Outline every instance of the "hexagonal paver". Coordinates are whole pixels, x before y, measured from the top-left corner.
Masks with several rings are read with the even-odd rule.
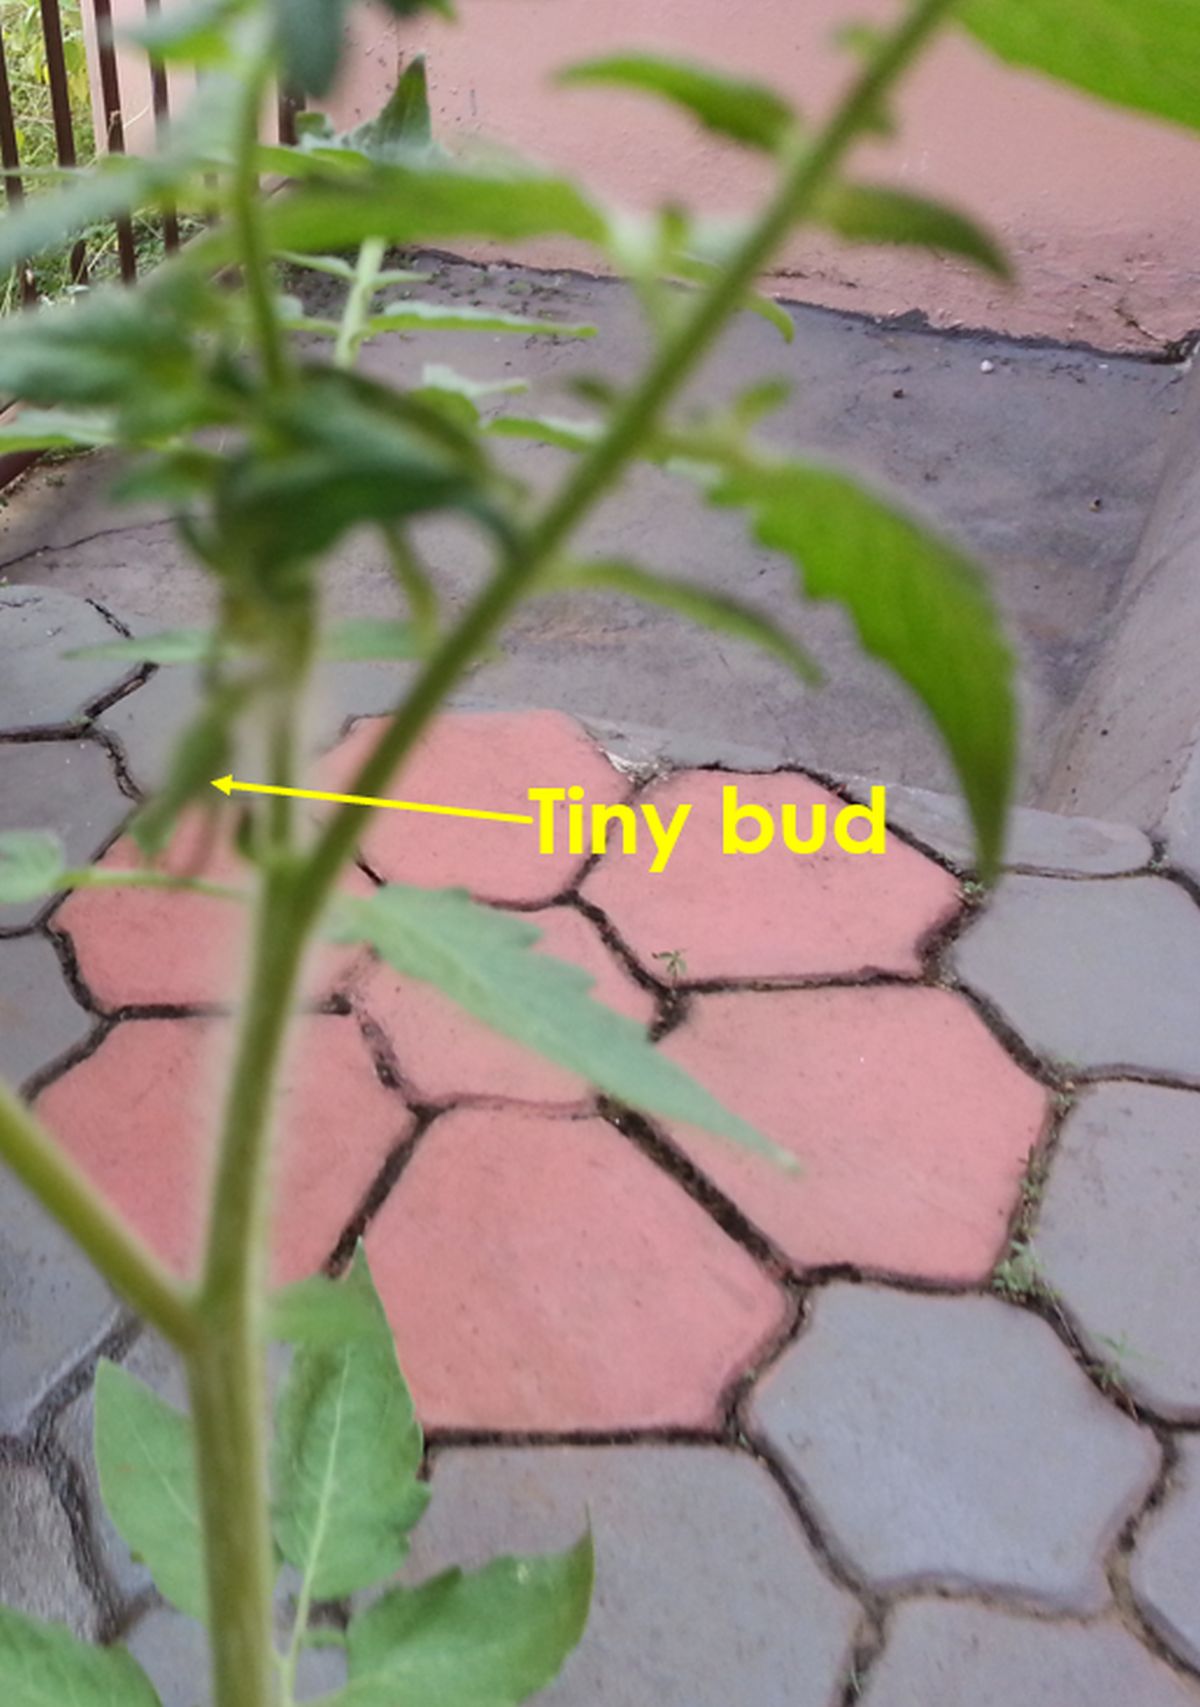
[[[849,854],[833,843],[832,818],[845,804],[802,775],[687,771],[639,797],[656,806],[664,823],[684,803],[693,807],[664,871],[650,876],[647,861],[610,852],[587,877],[582,893],[607,913],[648,971],[656,971],[655,953],[681,951],[689,980],[784,979],[813,975],[920,971],[920,940],[954,913],[958,886],[946,871],[895,837],[888,837],[884,854]],[[791,853],[783,846],[778,828],[771,846],[755,855],[726,854],[722,848],[722,797],[726,787],[737,787],[739,801],[768,807],[777,825],[783,805],[796,806],[801,835],[809,832],[815,807],[827,812],[829,825],[826,846],[811,855]]]
[[[573,721],[558,712],[458,713],[441,717],[381,792],[385,797],[519,814],[533,814],[529,788],[583,786],[587,803],[618,803],[627,792],[621,777]],[[476,820],[466,831],[462,820],[426,814],[380,811],[371,816],[362,845],[369,864],[384,880],[436,887],[465,887],[480,899],[520,906],[548,902],[561,893],[584,863],[584,856],[570,853],[561,834],[554,854],[540,855],[534,826]],[[345,791],[383,728],[381,720],[365,720],[328,756],[320,786]]]
[[[891,1592],[926,1587],[1005,1593],[1058,1610],[1092,1611],[1108,1603],[1104,1556],[1127,1516],[1150,1489],[1161,1455],[1153,1435],[1101,1399],[1045,1321],[992,1298],[921,1296],[840,1283],[819,1294],[810,1325],[754,1395],[750,1413],[798,1482],[825,1532],[874,1586]]]
[[[44,587],[0,586],[0,736],[80,721],[88,707],[121,684],[131,673],[128,663],[91,659],[67,659],[65,654],[77,648],[113,642],[119,635],[92,604],[73,595]]]
[[[1061,1296],[1097,1362],[1112,1366],[1132,1394],[1169,1416],[1200,1421],[1200,1312],[1196,1307],[1196,1285],[1200,1267],[1200,1092],[1124,1083],[1103,1085],[1087,1091],[1065,1121],[1033,1239],[1046,1280]]]
[[[793,1177],[745,1151],[687,1128],[671,1129],[693,1158],[795,1262],[808,1266],[848,1262],[883,1270],[956,1279],[982,1278],[1001,1249],[1024,1161],[1047,1120],[1047,1095],[1002,1050],[964,999],[922,986],[714,994],[693,1000],[687,1024],[666,1038],[661,1047],[727,1104],[801,1159],[803,1172]]]
[[[479,1023],[435,987],[398,976],[388,965],[375,965],[360,981],[354,1000],[384,1032],[392,1046],[405,1082],[419,1101],[437,1103],[465,1096],[498,1098],[578,1108],[590,1101],[589,1088],[582,1080]],[[655,1002],[608,950],[595,926],[575,908],[563,906],[521,915],[545,934],[537,949],[581,967],[595,979],[594,997],[608,1006],[648,1026],[654,1014]]]
[[[862,1707],[1194,1707],[1200,1697],[1195,1688],[1146,1651],[1127,1630],[1112,1619],[1090,1624],[1044,1622],[994,1608],[940,1601],[918,1601],[901,1606],[894,1614],[887,1644],[861,1698]]]
[[[1032,877],[1012,877],[1004,881],[983,917],[966,932],[954,949],[954,963],[965,982],[994,1004],[1032,1048],[1069,1066],[1153,1071],[1200,1078],[1200,909],[1180,886],[1155,876],[1079,883]]]
[[[68,1238],[7,1169],[0,1166],[0,1432],[19,1430],[50,1383],[89,1349],[117,1320],[117,1304],[108,1287]]]
[[[229,1028],[223,1021],[188,1020],[132,1020],[116,1027],[92,1055],[43,1092],[36,1103],[42,1118],[83,1168],[167,1262],[191,1273],[199,1257],[214,1117],[213,1086],[229,1045]],[[314,1271],[324,1262],[386,1156],[411,1128],[411,1117],[397,1096],[382,1086],[353,1017],[320,1015],[301,1020],[281,1106],[279,1183],[276,1216],[274,1274],[281,1283]]]
[[[755,1263],[672,1181],[607,1124],[597,1119],[570,1119],[514,1108],[454,1111],[435,1122],[366,1235],[368,1253],[421,1414],[431,1426],[570,1430],[714,1423],[721,1389],[781,1323],[785,1301]]]
[[[0,830],[49,830],[60,836],[70,863],[85,864],[112,835],[132,809],[132,803],[120,793],[108,755],[96,742],[81,740],[46,742],[0,743]],[[47,905],[42,900],[0,906],[0,931],[16,930],[30,924]]]
[[[1130,1584],[1143,1612],[1164,1642],[1193,1668],[1200,1670],[1200,1597],[1196,1594],[1200,1576],[1200,1442],[1194,1436],[1179,1436],[1176,1443],[1179,1455],[1166,1501],[1144,1522],[1130,1565]]]
[[[92,1021],[69,993],[58,958],[49,942],[40,936],[0,939],[0,1076],[17,1085],[68,1049],[84,1041]]]
[[[849,1651],[858,1610],[854,1599],[825,1576],[778,1487],[760,1465],[718,1447],[624,1447],[451,1451],[436,1458],[430,1511],[415,1531],[406,1580],[420,1580],[455,1563],[478,1567],[499,1553],[562,1549],[574,1543],[591,1520],[597,1555],[595,1590],[587,1630],[556,1683],[537,1699],[547,1707],[649,1707],[731,1707],[830,1707]]]
[[[0,1602],[32,1616],[66,1624],[76,1635],[93,1638],[97,1621],[96,1610],[78,1571],[68,1519],[42,1470],[33,1464],[8,1462],[0,1466]]]
[[[221,1004],[233,1001],[242,992],[250,933],[246,904],[198,893],[130,887],[80,890],[69,896],[55,916],[55,925],[70,935],[83,979],[99,1006],[113,1010],[128,1006]],[[250,893],[255,873],[227,843],[232,813],[222,823],[195,812],[183,818],[156,868],[177,876],[196,877]],[[310,999],[320,999],[346,978],[358,955],[357,949],[322,945],[311,959],[305,990]],[[105,854],[100,866],[113,869],[138,869],[143,861],[132,839],[122,838]],[[348,867],[338,885],[346,893],[362,895],[374,892],[370,881],[356,867]]]

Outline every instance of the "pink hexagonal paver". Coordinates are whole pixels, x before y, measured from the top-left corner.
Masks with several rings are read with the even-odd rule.
[[[674,1133],[693,1158],[796,1263],[806,1266],[840,1263],[947,1280],[979,1280],[1001,1252],[1025,1161],[1048,1118],[1048,1093],[1012,1062],[963,997],[931,988],[874,987],[720,994],[696,998],[688,1022],[660,1045],[722,1100],[800,1158],[804,1172],[794,1178],[743,1151],[685,1128]]]
[[[422,1417],[431,1426],[559,1430],[713,1424],[722,1388],[782,1321],[785,1300],[761,1270],[677,1185],[605,1122],[503,1108],[454,1111],[435,1122],[366,1235],[368,1253]]]
[[[687,980],[764,980],[871,972],[917,973],[921,939],[951,916],[959,899],[955,880],[942,868],[889,833],[883,854],[848,853],[833,843],[832,819],[846,804],[800,774],[738,774],[690,770],[645,793],[666,823],[681,803],[693,806],[665,870],[650,876],[647,860],[610,851],[584,881],[583,894],[607,913],[646,970],[655,971],[654,955],[674,951],[682,954]],[[814,806],[824,806],[830,818],[826,846],[810,855],[788,852],[777,830],[773,843],[757,855],[722,852],[722,790],[736,785],[739,803],[753,802],[769,809],[778,825],[780,806],[796,805],[799,834],[808,832]]]
[[[183,1273],[195,1273],[201,1249],[217,1095],[231,1031],[223,1020],[132,1020],[117,1026],[94,1053],[49,1087],[38,1100],[39,1112],[57,1138],[162,1258]],[[281,1102],[278,1200],[275,1213],[274,1278],[281,1283],[315,1271],[325,1260],[390,1150],[411,1131],[412,1117],[396,1095],[381,1084],[355,1021],[351,1016],[318,1015],[302,1019]]]
[[[571,719],[557,712],[451,714],[440,718],[380,794],[419,802],[532,815],[529,788],[583,786],[587,802],[617,803],[627,791],[618,773]],[[362,843],[369,865],[386,880],[435,887],[464,887],[481,899],[519,905],[550,901],[563,891],[584,862],[560,845],[555,854],[539,855],[535,827],[482,820],[470,822],[432,815],[384,811],[373,815]],[[322,786],[345,792],[383,727],[382,719],[360,721],[325,761]]]
[[[378,1025],[391,1044],[403,1081],[417,1101],[440,1103],[463,1097],[494,1098],[579,1108],[587,1103],[590,1088],[581,1079],[481,1024],[433,986],[402,977],[385,965],[375,965],[358,981],[353,996],[356,1006]],[[580,966],[596,980],[592,994],[602,1003],[648,1026],[655,1012],[654,998],[617,962],[592,923],[572,907],[562,906],[522,915],[545,934],[536,949]]]
[[[84,981],[102,1008],[154,1005],[182,1006],[229,1003],[241,992],[249,931],[245,903],[194,892],[139,888],[81,889],[69,897],[55,915],[54,924],[70,936]],[[184,817],[155,869],[240,889],[249,888],[254,873],[229,845],[225,827],[195,812]],[[309,996],[320,997],[345,979],[357,956],[357,950],[325,945],[313,955],[305,986]],[[99,862],[102,868],[127,869],[141,866],[141,855],[132,840],[122,837]],[[351,894],[370,894],[373,885],[356,867],[345,871],[338,887]]]

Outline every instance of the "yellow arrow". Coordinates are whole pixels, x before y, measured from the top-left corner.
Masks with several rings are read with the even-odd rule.
[[[272,785],[253,784],[237,781],[230,774],[212,781],[212,786],[228,796],[235,792],[279,796],[301,799],[417,812],[523,824],[534,824],[533,816],[363,796]]]

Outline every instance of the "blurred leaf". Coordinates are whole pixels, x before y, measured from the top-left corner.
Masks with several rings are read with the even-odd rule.
[[[955,19],[996,55],[1012,64],[1048,74],[1109,101],[1168,119],[1193,129],[1200,128],[1200,23],[1192,0],[967,0],[956,10]]]
[[[795,641],[764,614],[728,595],[647,571],[632,563],[614,560],[583,563],[567,572],[567,584],[589,586],[624,593],[641,601],[672,610],[694,622],[752,644],[783,662],[809,685],[819,685],[823,677],[817,665]]]
[[[533,417],[516,415],[502,415],[487,423],[487,432],[495,436],[531,439],[546,445],[581,453],[590,448],[603,434],[603,424],[592,420],[572,420],[567,418],[548,416]]]
[[[165,63],[183,63],[205,68],[228,62],[231,56],[230,28],[237,15],[245,10],[246,0],[193,0],[192,4],[149,15],[135,26],[127,27],[121,32],[138,43],[148,55]]]
[[[72,172],[63,187],[25,200],[16,211],[8,211],[0,221],[0,272],[5,272],[24,261],[65,243],[83,229],[97,222],[127,214],[180,190],[192,171],[187,163],[160,156],[146,159],[109,155],[95,165]]]
[[[534,925],[475,902],[465,892],[390,885],[364,900],[346,898],[339,907],[332,928],[336,941],[369,943],[398,973],[435,985],[483,1023],[572,1072],[629,1106],[684,1120],[782,1160],[784,1154],[748,1124],[728,1111],[648,1041],[643,1026],[591,999],[592,977],[577,966],[532,951],[541,934]]]
[[[598,58],[570,67],[558,77],[565,84],[597,84],[641,90],[659,96],[687,110],[703,127],[754,148],[774,153],[793,131],[797,120],[786,100],[765,86],[729,76],[711,67],[656,55],[628,53]]]
[[[335,661],[387,661],[412,659],[421,656],[424,650],[413,626],[403,621],[368,618],[344,619],[330,626],[322,638],[318,654],[323,658]]]
[[[814,211],[813,219],[846,240],[876,244],[906,244],[963,255],[1002,279],[1011,280],[1012,270],[1006,255],[992,237],[972,220],[951,207],[884,186],[861,184],[840,184],[826,191]]]
[[[552,1683],[585,1629],[593,1586],[594,1559],[591,1535],[563,1553],[520,1558],[500,1557],[472,1574],[454,1568],[414,1588],[395,1588],[352,1620],[348,1634],[349,1684],[345,1707],[401,1702],[412,1707],[515,1707]]]
[[[24,408],[14,420],[0,424],[0,451],[91,448],[112,443],[115,435],[115,426],[110,417],[100,414],[86,414],[64,410]]]
[[[337,1284],[358,1294],[354,1336],[329,1343],[322,1334],[299,1342],[278,1404],[272,1466],[274,1533],[284,1559],[299,1570],[308,1593],[315,1599],[334,1599],[367,1587],[396,1571],[407,1551],[407,1534],[428,1502],[428,1487],[416,1479],[424,1447],[410,1396],[397,1362],[392,1332],[360,1247],[348,1275]]]
[[[320,556],[348,529],[360,523],[394,521],[442,509],[458,509],[493,527],[500,524],[488,497],[488,469],[474,438],[437,411],[354,374],[316,367],[278,399],[271,416],[276,448],[269,454],[247,451],[231,458],[217,496],[218,515],[227,534],[258,563],[286,565]]]
[[[452,393],[476,402],[495,396],[518,394],[528,391],[528,381],[519,378],[479,381],[463,375],[449,366],[439,363],[426,363],[422,370],[422,390]]]
[[[306,94],[320,96],[328,92],[336,75],[342,52],[346,0],[274,0],[285,84]]]
[[[67,868],[63,847],[57,836],[43,831],[12,830],[0,833],[0,905],[26,903],[55,893]]]
[[[377,116],[345,134],[344,141],[370,159],[384,161],[395,159],[430,146],[433,140],[424,55],[417,55],[405,67],[387,104]]]
[[[794,558],[806,596],[838,602],[849,612],[865,651],[884,662],[915,692],[931,716],[952,757],[974,821],[981,873],[990,877],[997,868],[1015,764],[1016,720],[1013,659],[982,575],[965,553],[839,471],[807,462],[753,460],[737,453],[718,473],[707,494],[714,504],[746,508],[759,541]]]
[[[556,336],[574,338],[590,338],[596,334],[595,326],[588,324],[560,323],[499,310],[463,305],[416,301],[403,301],[391,305],[372,315],[367,322],[367,330],[373,335],[381,332],[418,330],[512,332],[535,336]]]
[[[0,1607],[0,1672],[4,1679],[4,1707],[159,1707],[159,1697],[143,1670],[127,1651],[119,1647],[102,1647],[77,1639],[61,1624],[44,1623],[6,1607]]]
[[[353,264],[339,256],[304,255],[288,251],[280,251],[277,258],[299,268],[320,272],[352,283],[356,276],[356,270]],[[402,269],[388,269],[376,275],[375,285],[378,290],[390,285],[414,282],[428,282],[432,275],[426,272]]]
[[[100,1359],[95,1382],[95,1450],[101,1491],[106,1509],[130,1551],[146,1564],[158,1589],[173,1606],[203,1622],[208,1614],[193,1436],[190,1421],[125,1370],[106,1359]]]
[[[146,636],[133,636],[74,649],[63,655],[69,659],[110,659],[166,665],[198,662],[213,655],[214,647],[214,631],[209,629],[177,629]]]

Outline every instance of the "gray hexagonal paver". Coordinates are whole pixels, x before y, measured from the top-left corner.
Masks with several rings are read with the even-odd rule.
[[[129,775],[142,792],[150,795],[164,783],[176,745],[198,710],[202,698],[196,670],[187,666],[163,666],[134,690],[113,703],[98,719],[99,726],[113,736],[121,749]]]
[[[17,585],[0,587],[0,736],[78,722],[93,703],[120,685],[131,673],[127,662],[93,659],[68,659],[65,654],[75,649],[114,641],[119,636],[96,608],[85,600],[58,590]]]
[[[17,1085],[88,1035],[91,1019],[74,1000],[67,987],[58,958],[49,942],[40,937],[0,938],[0,1076]]]
[[[984,916],[964,933],[952,956],[962,980],[995,1005],[1032,1048],[1059,1062],[1076,1067],[1141,1070],[1200,1078],[1200,909],[1180,886],[1156,876],[1083,881],[1018,876],[1005,879]]]
[[[109,1289],[57,1225],[8,1171],[0,1169],[0,1431],[16,1432],[24,1425],[30,1410],[51,1383],[95,1343],[118,1319],[117,1305]]]
[[[1193,1437],[1178,1437],[1179,1458],[1165,1502],[1143,1525],[1130,1564],[1130,1583],[1141,1610],[1170,1649],[1200,1671],[1200,1441]]]
[[[97,1612],[78,1573],[69,1522],[44,1473],[34,1464],[11,1463],[0,1466],[0,1602],[35,1617],[62,1622],[82,1638],[94,1636]]]
[[[1198,1707],[1200,1691],[1143,1648],[1131,1634],[1112,1619],[1092,1624],[1046,1622],[983,1606],[939,1601],[918,1601],[900,1607],[894,1615],[884,1651],[871,1673],[860,1707]]]
[[[107,752],[93,740],[0,743],[0,830],[49,830],[60,836],[70,862],[86,863],[106,843],[132,809],[132,803],[120,792]],[[12,931],[29,925],[45,909],[45,901],[0,906],[0,931]]]
[[[892,1592],[926,1586],[1006,1592],[1056,1609],[1094,1610],[1109,1599],[1103,1558],[1126,1516],[1147,1493],[1161,1461],[1156,1439],[1100,1398],[1046,1322],[992,1298],[913,1295],[874,1287],[838,1283],[820,1292],[809,1327],[758,1388],[750,1416],[782,1458],[826,1532],[873,1585]]]
[[[1111,1366],[1132,1394],[1164,1414],[1183,1420],[1200,1420],[1200,1311],[1195,1302],[1200,1271],[1200,1092],[1118,1082],[1091,1088],[1066,1118],[1033,1238],[1046,1281],[1060,1294],[1096,1362]]]
[[[829,1707],[848,1656],[858,1603],[823,1572],[779,1488],[762,1466],[718,1447],[623,1446],[623,1447],[450,1450],[436,1459],[431,1507],[415,1533],[406,1580],[422,1579],[456,1563],[477,1568],[498,1553],[560,1549],[577,1540],[591,1518],[597,1552],[596,1587],[587,1632],[558,1681],[537,1700],[549,1707],[725,1707],[740,1701],[759,1707]]]

